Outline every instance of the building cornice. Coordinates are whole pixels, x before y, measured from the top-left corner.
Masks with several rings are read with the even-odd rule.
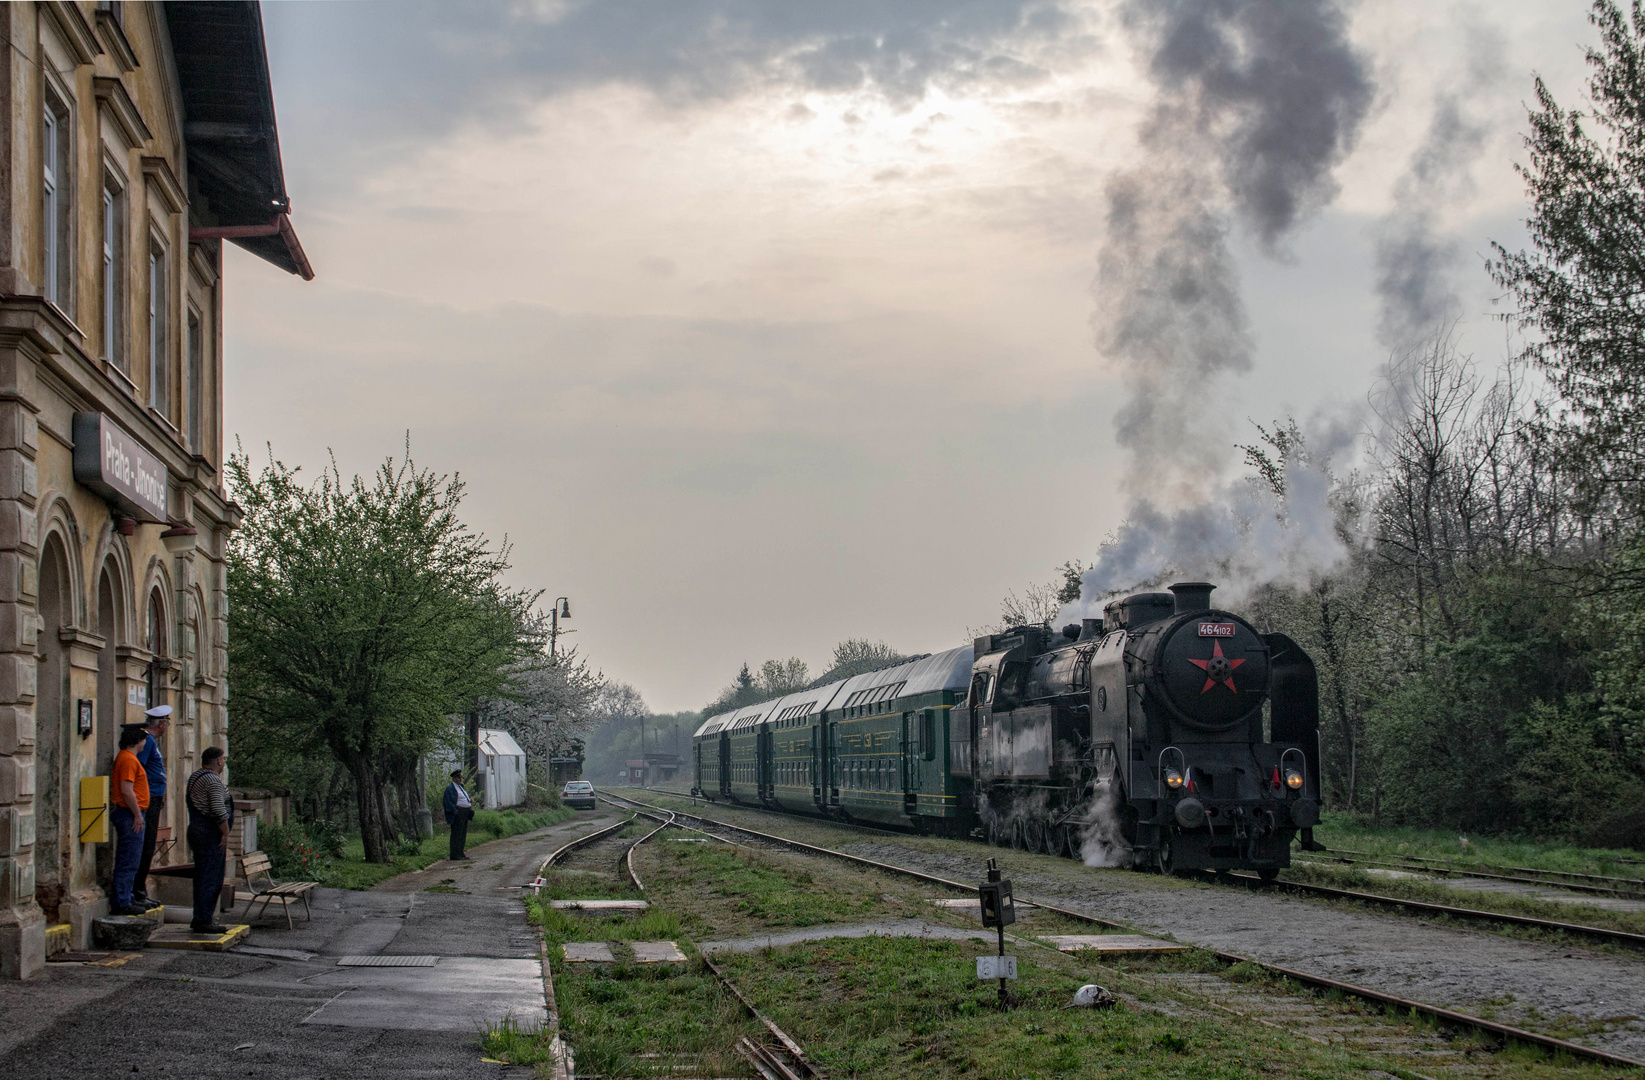
[[[39,5],[52,19],[66,43],[73,52],[77,63],[82,65],[92,63],[97,55],[104,51],[93,28],[86,20],[77,3],[53,0]]]
[[[144,156],[141,160],[142,170],[145,177],[166,202],[171,213],[181,213],[187,206],[186,194],[171,168],[170,164],[164,157],[152,156]]]
[[[97,26],[97,35],[102,41],[122,72],[129,72],[140,66],[138,59],[118,19],[112,11],[101,9],[96,12]]]
[[[101,108],[114,122],[127,142],[129,149],[138,149],[145,145],[153,136],[136,105],[132,100],[123,83],[118,77],[94,77],[94,92]]]

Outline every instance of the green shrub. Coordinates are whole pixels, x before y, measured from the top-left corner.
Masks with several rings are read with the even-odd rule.
[[[323,875],[329,867],[331,857],[310,832],[309,824],[294,821],[283,825],[273,823],[261,826],[258,837],[259,846],[270,858],[272,876],[284,880],[314,880]]]

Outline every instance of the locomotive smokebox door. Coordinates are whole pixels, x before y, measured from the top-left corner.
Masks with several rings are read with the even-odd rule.
[[[1002,928],[1012,924],[1017,920],[1012,893],[1012,882],[1008,879],[1002,879],[994,860],[990,859],[988,865],[987,880],[978,887],[983,927],[988,928]]]

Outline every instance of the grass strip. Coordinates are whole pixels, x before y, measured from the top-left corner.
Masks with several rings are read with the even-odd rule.
[[[1514,867],[1645,880],[1645,853],[1629,849],[1587,849],[1556,838],[1463,835],[1451,830],[1424,829],[1375,824],[1341,812],[1326,812],[1314,837],[1329,848],[1361,852],[1368,856],[1439,859],[1456,868],[1481,870],[1497,873],[1511,873]]]

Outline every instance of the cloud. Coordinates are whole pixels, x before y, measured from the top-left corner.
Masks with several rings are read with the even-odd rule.
[[[438,2],[277,4],[265,6],[278,104],[283,116],[302,116],[305,137],[321,140],[331,175],[304,179],[334,183],[386,156],[404,155],[469,123],[505,130],[525,124],[533,101],[613,81],[644,87],[666,108],[718,105],[750,93],[872,93],[902,109],[920,101],[932,87],[963,94],[984,88],[1027,85],[1047,79],[1049,60],[1097,45],[1062,0],[834,0],[824,3],[764,3],[757,0],[573,0],[561,4]],[[809,108],[801,102],[790,109],[796,120]],[[342,157],[350,160],[341,177],[335,169]]]

